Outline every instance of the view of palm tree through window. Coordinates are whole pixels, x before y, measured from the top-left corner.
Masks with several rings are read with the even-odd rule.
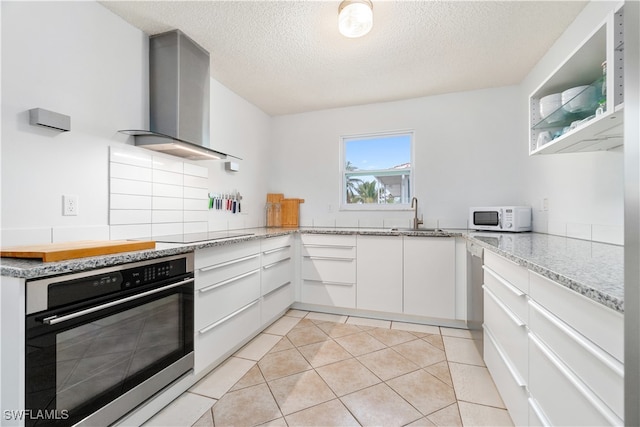
[[[344,163],[343,175],[344,191],[343,202],[349,205],[371,205],[408,204],[411,196],[410,191],[412,168],[411,144],[413,134],[403,133],[370,135],[354,137],[343,137]]]

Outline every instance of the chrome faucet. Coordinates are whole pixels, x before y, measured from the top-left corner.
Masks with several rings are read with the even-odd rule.
[[[423,219],[418,219],[417,212],[418,214],[418,201],[416,197],[413,197],[411,201],[411,206],[414,210],[413,227],[411,228],[415,229],[419,229],[419,225],[423,224]]]

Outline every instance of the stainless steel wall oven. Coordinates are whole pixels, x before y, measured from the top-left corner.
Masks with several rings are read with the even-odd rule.
[[[81,425],[109,425],[193,368],[193,254],[185,254],[27,282],[26,351],[26,426]]]

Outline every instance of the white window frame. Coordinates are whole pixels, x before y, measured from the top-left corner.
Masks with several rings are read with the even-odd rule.
[[[414,186],[415,178],[415,134],[414,130],[398,130],[396,131],[374,132],[368,133],[341,135],[339,140],[340,146],[339,152],[340,156],[339,163],[340,177],[339,206],[341,211],[405,211],[411,209],[410,204],[411,197],[415,194]],[[409,199],[407,203],[376,204],[378,203],[349,204],[346,202],[347,198],[346,189],[346,142],[350,140],[359,139],[367,139],[391,136],[397,136],[399,135],[406,135],[410,136],[410,160],[411,166],[409,169]]]

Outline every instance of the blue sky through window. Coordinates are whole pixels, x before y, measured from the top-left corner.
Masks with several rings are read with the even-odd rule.
[[[411,135],[393,135],[393,136],[362,139],[347,140],[345,144],[345,153],[346,161],[351,163],[355,167],[360,170],[371,170],[390,169],[396,166],[411,162]]]

